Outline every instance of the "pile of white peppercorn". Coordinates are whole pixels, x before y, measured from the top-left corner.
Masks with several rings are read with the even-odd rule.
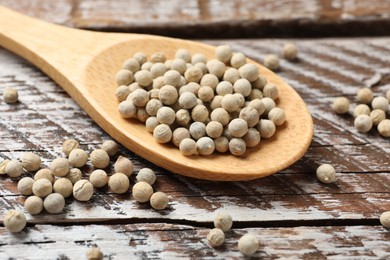
[[[18,178],[25,172],[32,177],[24,177],[19,180],[17,186],[17,190],[23,195],[28,196],[24,203],[24,207],[29,214],[34,215],[41,213],[44,209],[49,213],[55,214],[63,212],[65,204],[65,199],[72,196],[79,201],[88,201],[92,198],[95,188],[101,188],[108,185],[110,191],[117,194],[121,194],[127,192],[130,187],[130,182],[129,178],[133,172],[133,165],[130,159],[122,156],[118,157],[114,165],[114,169],[115,173],[109,176],[104,169],[108,167],[110,163],[110,157],[115,156],[118,150],[117,144],[113,141],[105,141],[100,149],[93,150],[90,155],[80,147],[79,142],[73,139],[69,139],[64,142],[62,147],[65,157],[54,159],[50,164],[48,168],[41,168],[41,158],[36,154],[29,152],[23,154],[21,161],[17,160],[4,160],[0,165],[0,174],[7,174],[12,178]],[[139,202],[150,202],[153,209],[160,210],[165,209],[169,202],[168,196],[162,192],[153,192],[152,186],[156,180],[156,176],[153,170],[146,168],[142,168],[138,173],[136,177],[137,183],[133,186],[132,193],[134,199]],[[26,226],[26,218],[23,212],[19,210],[9,210],[4,217],[4,225],[11,232],[19,232]],[[83,179],[83,174],[79,168],[87,164],[88,158],[95,169],[89,176],[88,179]]]
[[[384,137],[390,137],[390,120],[386,118],[386,114],[388,110],[390,98],[390,90],[386,92],[386,97],[382,96],[378,96],[374,97],[373,91],[369,88],[363,88],[358,91],[356,99],[357,99],[358,105],[355,106],[353,115],[355,116],[354,125],[358,132],[365,133],[369,132],[375,125],[380,135]],[[334,99],[332,106],[333,110],[338,114],[345,114],[349,112],[350,102],[346,97],[338,97]]]
[[[247,62],[244,54],[240,52],[235,52],[228,46],[222,45],[215,48],[215,59],[208,60],[205,55],[198,53],[191,54],[188,50],[180,49],[176,52],[175,59],[169,61],[163,52],[153,53],[148,62],[146,54],[138,52],[133,57],[126,60],[116,75],[116,82],[118,86],[114,93],[119,102],[118,111],[123,118],[135,118],[144,123],[147,131],[151,132],[158,143],[167,143],[172,142],[186,156],[197,154],[202,155],[209,155],[216,151],[223,153],[229,151],[234,155],[239,156],[244,154],[247,148],[256,147],[262,138],[269,138],[274,135],[276,128],[285,122],[285,112],[276,105],[279,94],[276,84],[268,83],[265,76],[260,75],[257,65]],[[276,69],[279,65],[278,57],[266,57],[264,61],[267,67]],[[287,57],[296,58],[296,51],[287,46]]]

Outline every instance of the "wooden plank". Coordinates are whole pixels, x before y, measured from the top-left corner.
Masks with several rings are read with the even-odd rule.
[[[390,233],[381,226],[334,226],[320,227],[270,228],[256,228],[234,229],[226,233],[226,240],[222,247],[215,249],[209,246],[206,239],[209,229],[199,228],[182,225],[160,224],[134,224],[130,225],[117,225],[61,226],[39,225],[27,228],[22,233],[12,234],[0,227],[0,258],[5,259],[13,258],[22,259],[80,259],[90,247],[97,246],[101,248],[105,258],[110,259],[200,259],[235,259],[243,257],[237,248],[237,241],[243,235],[249,232],[255,234],[260,243],[260,249],[254,254],[253,259],[275,259],[286,258],[307,259],[334,259],[338,258],[383,259],[390,257]]]
[[[0,4],[16,10],[48,21],[76,27],[98,30],[126,31],[183,37],[195,37],[206,38],[211,36],[221,38],[234,37],[283,36],[332,36],[381,35],[389,35],[388,28],[389,24],[388,15],[390,11],[390,1],[386,0],[358,1],[343,0],[339,1],[323,0],[312,1],[308,0],[283,1],[261,0],[244,1],[208,0],[169,1],[159,2],[152,0],[134,0],[130,2],[123,0],[118,1],[100,0],[71,0],[43,1],[1,0]]]

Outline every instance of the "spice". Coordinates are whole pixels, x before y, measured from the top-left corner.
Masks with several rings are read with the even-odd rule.
[[[151,185],[145,182],[141,181],[142,182],[138,182],[133,186],[132,190],[132,194],[135,200],[142,203],[150,201],[149,200],[153,193],[153,189]]]
[[[224,127],[225,126],[229,123],[229,115],[227,111],[223,108],[216,108],[216,109],[212,111],[210,117],[212,121],[216,121],[221,123]]]
[[[6,169],[7,174],[11,177],[18,177],[22,174],[23,170],[23,168],[22,163],[17,160],[12,160],[8,162],[5,169]]]
[[[158,210],[162,210],[166,208],[169,202],[169,199],[167,195],[163,192],[154,192],[150,198],[150,203],[153,209]]]
[[[215,90],[218,95],[223,96],[227,95],[228,94],[233,94],[233,86],[231,82],[226,81],[222,81],[216,86]]]
[[[194,140],[197,140],[204,136],[205,136],[206,132],[206,125],[202,122],[195,122],[191,124],[189,128],[189,132],[191,136]]]
[[[348,112],[350,103],[348,99],[344,97],[339,97],[335,98],[332,105],[332,109],[338,114],[344,114]]]
[[[231,229],[233,223],[232,218],[230,214],[224,211],[219,211],[221,212],[218,212],[214,219],[214,225],[215,227],[220,229],[225,232]]]
[[[210,102],[214,97],[214,91],[211,87],[207,86],[203,86],[199,89],[198,94],[199,99],[203,101],[204,102]]]
[[[195,140],[189,138],[185,138],[180,142],[179,149],[181,151],[183,155],[188,156],[193,155],[195,154],[197,150],[196,141],[193,141]]]
[[[317,178],[322,182],[327,184],[336,181],[336,172],[332,165],[328,164],[323,164],[319,166],[316,171]]]
[[[187,126],[191,120],[191,116],[188,110],[186,109],[179,109],[176,113],[175,118],[175,122],[180,126]]]
[[[235,96],[231,94],[227,94],[222,98],[221,103],[221,107],[226,110],[226,111],[230,113],[233,112],[238,111],[238,110],[240,106],[239,99]]]
[[[372,90],[369,88],[363,88],[359,90],[357,94],[357,99],[359,103],[368,104],[370,104],[374,98]]]
[[[81,171],[77,168],[71,168],[69,171],[64,177],[70,180],[72,184],[74,184],[78,181],[81,180],[82,176],[82,175]]]
[[[4,226],[8,229],[7,230],[13,233],[16,233],[22,231],[26,225],[27,221],[26,222],[26,218],[23,212],[19,210],[10,210],[5,213],[3,221]]]
[[[62,149],[63,151],[66,156],[69,156],[70,152],[74,149],[79,148],[79,144],[78,141],[77,141],[73,139],[70,139],[66,140],[63,144]]]
[[[145,87],[147,87],[152,84],[153,80],[153,76],[152,76],[151,72],[143,68],[141,69],[143,70],[137,71],[134,75],[135,80],[140,86]]]
[[[243,53],[239,52],[237,53],[233,53],[233,54],[230,60],[230,64],[232,67],[237,69],[244,65],[246,62],[246,57]]]
[[[52,214],[56,214],[62,212],[63,209],[65,205],[65,200],[63,196],[61,194],[57,193],[52,193],[45,198],[43,203],[46,211]]]
[[[65,198],[67,198],[72,195],[73,187],[73,185],[71,181],[67,178],[60,178],[56,180],[53,185],[53,191],[56,193],[60,194]]]
[[[269,111],[274,108],[276,107],[275,101],[272,99],[268,97],[264,97],[261,101],[264,105],[265,108],[263,113],[264,115],[268,115]]]
[[[217,47],[216,47],[215,51],[215,55],[217,59],[224,63],[228,63],[230,60],[232,56],[233,52],[230,46],[226,45],[221,45]]]
[[[251,84],[247,79],[238,79],[234,84],[233,88],[235,93],[239,93],[243,95],[242,96],[246,97],[250,95],[252,89]]]
[[[108,140],[104,141],[101,148],[111,157],[115,155],[116,154],[118,150],[118,146],[117,143],[111,140]]]
[[[44,179],[39,179],[34,182],[32,188],[33,194],[39,197],[43,198],[52,193],[52,191],[53,187],[51,182],[47,179],[42,178]]]
[[[247,63],[239,68],[239,71],[241,78],[246,79],[251,82],[256,81],[259,76],[259,71],[257,65],[256,65],[252,63]]]
[[[147,55],[141,52],[136,52],[133,56],[134,59],[138,61],[137,62],[141,65],[147,61]]]
[[[140,182],[142,181],[147,183],[151,185],[153,185],[156,180],[156,176],[154,171],[152,169],[148,168],[142,168],[138,173],[136,177],[137,181]]]
[[[275,124],[271,120],[261,119],[259,123],[257,125],[257,129],[260,133],[261,138],[271,138],[274,134],[276,130]]]
[[[272,121],[276,126],[280,126],[281,125],[285,122],[285,118],[286,118],[284,110],[278,107],[274,107],[276,108],[271,109],[268,114],[268,119]]]
[[[390,228],[390,211],[385,211],[387,212],[383,212],[380,216],[380,220],[379,218],[381,224],[386,228]]]
[[[228,82],[232,84],[233,84],[238,80],[240,79],[240,75],[238,69],[234,68],[227,68],[223,76],[223,80]]]
[[[389,119],[385,119],[383,120],[379,123],[377,129],[378,127],[378,132],[384,137],[390,137],[390,121]]]
[[[132,72],[129,70],[123,69],[118,71],[115,77],[116,77],[116,81],[118,86],[124,85],[128,85],[134,81],[134,77]]]
[[[297,57],[297,53],[298,51],[296,45],[292,43],[286,43],[283,48],[283,52],[282,53],[284,58],[288,60],[295,60]]]
[[[159,122],[159,123],[164,124],[171,125],[175,121],[176,115],[175,111],[170,107],[164,106],[157,111],[157,115],[156,116]]]
[[[239,114],[239,117],[247,122],[248,127],[253,127],[258,123],[260,118],[258,113],[257,110],[249,106],[247,106],[242,109]]]
[[[152,75],[153,78],[156,78],[160,76],[163,76],[164,74],[167,70],[167,68],[164,63],[158,62],[156,63],[154,63],[150,69],[150,71]]]
[[[29,196],[24,203],[24,206],[28,213],[29,213],[32,215],[40,214],[43,209],[43,199],[37,196]]]
[[[178,93],[176,88],[172,85],[164,85],[160,90],[158,96],[159,96],[159,100],[165,105],[173,105],[178,99]]]
[[[122,173],[116,173],[109,177],[108,185],[110,189],[113,193],[120,194],[122,194],[128,191],[130,184],[129,178],[124,174]]]
[[[261,139],[260,134],[258,130],[254,128],[249,128],[248,131],[242,138],[243,139],[245,143],[248,148],[254,147],[258,145]]]
[[[162,107],[163,107],[163,105],[161,101],[157,99],[151,99],[146,105],[145,109],[148,114],[148,115],[152,116],[156,116],[157,115],[157,111]]]
[[[120,114],[123,118],[133,118],[135,117],[137,112],[137,108],[133,103],[132,101],[126,100],[124,101],[122,101],[118,106],[118,110]]]
[[[195,94],[191,92],[185,92],[181,94],[178,100],[179,102],[180,107],[186,109],[190,109],[197,105],[197,98]]]
[[[184,76],[186,81],[189,82],[194,82],[198,83],[201,79],[203,75],[203,71],[198,67],[197,66],[193,66],[193,67],[188,68],[185,72]]]
[[[18,102],[18,93],[16,89],[8,87],[7,86],[4,90],[3,94],[3,98],[6,103],[11,104]]]
[[[172,132],[169,126],[165,124],[161,124],[157,126],[156,126],[153,132],[153,136],[155,140],[159,143],[166,143],[170,141],[172,137]]]
[[[280,66],[279,58],[275,55],[273,54],[269,54],[264,57],[263,63],[265,67],[273,71],[275,71],[279,70]]]
[[[69,162],[71,166],[79,168],[83,166],[87,163],[88,158],[88,154],[83,150],[78,148],[73,150],[72,150],[69,155]]]
[[[23,168],[28,171],[36,171],[40,169],[41,163],[41,158],[37,155],[33,153],[29,152],[23,154],[22,161]]]
[[[69,169],[69,161],[65,158],[56,158],[56,159],[52,161],[49,167],[51,171],[54,176],[62,177],[66,175],[68,173]]]
[[[222,78],[226,69],[226,67],[224,63],[218,60],[214,59],[210,60],[206,63],[207,68],[209,72],[209,73],[214,75],[218,78]]]
[[[213,140],[209,137],[202,137],[198,139],[196,143],[198,153],[201,155],[209,155],[213,153],[215,149],[215,145]]]
[[[279,95],[278,91],[277,86],[271,83],[267,83],[263,88],[262,92],[264,96],[264,97],[268,97],[274,100],[276,100],[277,99]]]
[[[215,150],[221,153],[224,153],[228,151],[229,149],[229,139],[224,136],[222,136],[215,139],[214,138]]]
[[[181,59],[185,61],[187,63],[191,62],[191,55],[189,51],[185,49],[180,49],[176,52],[175,56],[177,59]]]
[[[7,173],[6,171],[6,167],[9,161],[10,163],[10,160],[6,159],[4,160],[0,163],[0,175],[6,174]]]
[[[106,168],[109,164],[110,160],[109,156],[106,151],[105,151],[102,149],[95,149],[90,155],[90,160],[93,165],[97,168]]]
[[[95,188],[100,188],[105,186],[108,182],[108,178],[107,174],[104,170],[98,169],[99,170],[94,170],[89,177],[89,180],[91,183]]]
[[[259,243],[254,234],[246,234],[239,239],[238,244],[238,248],[240,252],[246,256],[251,256],[257,251],[259,247]]]
[[[174,70],[170,70],[166,72],[165,72],[163,76],[164,84],[172,86],[176,88],[180,86],[181,78],[181,76],[179,72]]]
[[[88,260],[103,260],[103,254],[99,248],[97,247],[93,247],[89,249],[86,254]]]
[[[355,128],[359,131],[357,132],[365,133],[370,131],[373,125],[373,122],[371,117],[365,114],[361,115],[360,115],[355,118],[354,123]]]
[[[208,119],[209,115],[209,113],[207,109],[204,105],[197,105],[192,109],[191,114],[192,119],[196,122],[204,122]]]
[[[216,75],[212,74],[204,74],[200,82],[200,86],[210,86],[214,91],[219,83],[219,81]],[[197,94],[196,92],[195,94]]]
[[[34,176],[34,180],[36,181],[40,179],[46,179],[50,181],[52,183],[54,183],[55,178],[50,169],[46,168],[39,170]],[[80,171],[80,175],[81,177],[81,173]]]
[[[372,120],[374,125],[376,126],[382,121],[386,119],[386,115],[384,111],[380,109],[375,109],[369,114]]]
[[[210,121],[207,125],[205,130],[206,130],[207,135],[212,138],[217,138],[221,136],[223,132],[223,127],[221,123],[217,121]]]
[[[23,177],[25,178],[20,179],[17,185],[17,190],[23,195],[31,195],[32,193],[32,188],[35,180],[30,177]]]
[[[209,242],[210,246],[215,247],[221,246],[224,242],[225,238],[225,234],[224,233],[221,229],[217,228],[211,229],[207,236],[208,244]]]
[[[187,68],[186,66],[186,62],[184,60],[180,59],[174,59],[171,64],[170,68],[173,70],[178,71],[181,75],[185,75],[184,74]],[[194,57],[195,56],[191,57],[194,58]]]
[[[90,200],[93,194],[94,188],[93,190],[93,185],[87,180],[80,180],[76,182],[73,187],[73,196],[76,200],[81,201],[86,201]]]
[[[176,128],[173,132],[172,139],[173,144],[178,147],[179,147],[181,141],[186,138],[190,138],[190,134],[189,130],[183,127],[178,127],[180,128]]]
[[[389,100],[387,98],[380,96],[378,97],[376,97],[372,100],[371,105],[373,109],[380,109],[386,112],[388,109],[389,104]]]
[[[244,119],[240,118],[235,118],[229,123],[228,127],[230,134],[234,137],[241,137],[245,135],[247,133],[248,129],[248,125],[246,121]]]
[[[368,105],[364,104],[360,104],[356,106],[354,110],[354,116],[357,117],[357,116],[365,114],[366,115],[370,115],[371,110],[370,109]]]
[[[207,59],[205,55],[201,53],[196,53],[194,54],[193,54],[191,58],[191,62],[192,64],[203,63],[205,64],[207,61]]]
[[[122,173],[129,177],[133,172],[133,165],[130,159],[127,158],[123,156],[119,156],[116,162],[115,163],[114,168],[115,172],[120,173]]]
[[[122,69],[127,70],[128,70],[134,73],[138,71],[140,69],[140,65],[137,59],[133,58],[130,58],[125,61],[124,61],[122,65]]]

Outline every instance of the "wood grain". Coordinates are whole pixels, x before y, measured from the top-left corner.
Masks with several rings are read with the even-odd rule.
[[[239,38],[245,38],[279,36],[314,36],[318,37],[329,36],[389,35],[388,28],[390,24],[388,17],[390,10],[390,0],[373,0],[369,1],[361,0],[354,1],[348,0],[302,0],[288,1],[258,0],[247,1],[243,0],[236,1],[232,0],[197,0],[157,2],[153,0],[134,0],[130,2],[123,0],[116,1],[104,0],[39,0],[28,1],[18,0],[0,0],[0,4],[14,9],[20,12],[53,22],[79,28],[110,31],[123,31],[137,33],[144,33],[178,37],[207,38],[211,37],[226,38],[230,37]]]

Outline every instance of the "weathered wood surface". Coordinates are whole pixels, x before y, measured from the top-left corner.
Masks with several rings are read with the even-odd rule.
[[[315,124],[315,135],[311,146],[305,156],[294,165],[275,175],[254,181],[223,183],[197,180],[175,175],[153,165],[122,148],[119,152],[133,160],[136,172],[143,167],[152,167],[158,174],[158,180],[154,187],[169,194],[171,201],[169,208],[161,212],[151,211],[150,206],[137,203],[131,199],[131,194],[115,195],[106,189],[97,190],[91,202],[81,203],[68,199],[64,214],[52,215],[44,213],[37,216],[28,216],[30,225],[38,224],[15,236],[8,234],[4,228],[0,229],[0,258],[16,257],[21,258],[40,258],[42,252],[48,252],[48,258],[74,258],[83,254],[88,246],[100,245],[108,258],[122,258],[125,254],[153,258],[218,258],[222,259],[240,257],[235,245],[239,235],[249,231],[255,232],[263,247],[255,256],[269,258],[331,258],[336,257],[383,258],[390,257],[389,232],[379,225],[378,217],[383,211],[390,210],[389,140],[379,136],[375,129],[368,134],[360,134],[354,129],[352,116],[336,116],[329,107],[334,96],[347,95],[353,102],[356,91],[363,86],[371,86],[376,95],[383,95],[389,88],[390,38],[362,39],[295,40],[301,52],[299,61],[292,63],[282,59],[279,75],[298,91],[307,103]],[[20,93],[20,103],[11,106],[0,101],[0,158],[20,158],[24,151],[33,151],[42,156],[45,165],[58,156],[62,156],[61,145],[64,139],[73,138],[80,140],[82,147],[89,151],[109,138],[64,92],[44,75],[25,61],[1,48],[0,90],[7,86],[15,87]],[[228,234],[227,245],[218,250],[210,249],[205,240],[208,229],[212,227],[213,214],[219,209],[225,209],[231,212],[235,221],[234,230]],[[260,62],[266,54],[278,52],[286,40],[223,40],[225,41],[206,41],[211,44],[229,44]],[[25,198],[16,191],[16,181],[0,175],[0,204],[3,210],[15,208],[23,209],[22,204]],[[329,185],[319,183],[315,177],[315,168],[324,162],[333,164],[340,173],[336,183]],[[87,176],[93,169],[90,165],[83,168]]]
[[[103,0],[33,0],[29,1],[21,0],[0,0],[0,4],[16,10],[48,21],[76,27],[98,30],[131,31],[131,32],[203,38],[214,37],[224,38],[231,37],[236,38],[266,36],[324,36],[389,35],[390,19],[389,21],[390,0],[297,0],[293,1],[253,0],[249,1],[243,0],[198,0],[176,1],[135,0],[129,1],[121,0],[117,1]]]

